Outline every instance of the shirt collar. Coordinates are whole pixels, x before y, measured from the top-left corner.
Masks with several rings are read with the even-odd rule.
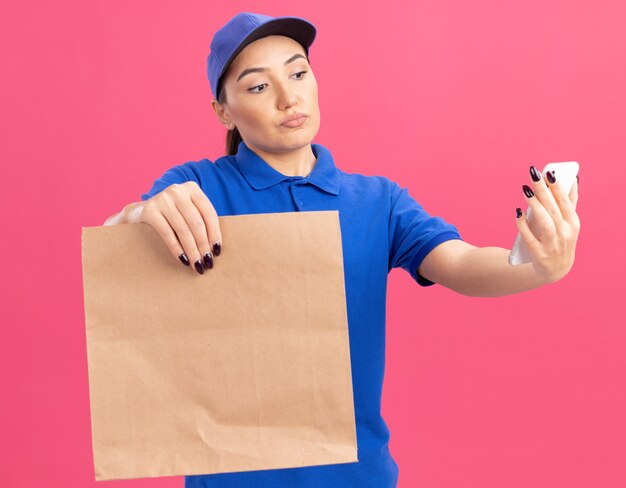
[[[254,188],[258,190],[266,189],[291,177],[283,174],[274,169],[264,160],[254,152],[242,141],[239,145],[237,153],[235,156],[236,162],[242,174],[248,183]],[[317,159],[314,167],[311,173],[307,177],[301,178],[327,192],[336,195],[339,193],[339,173],[329,150],[320,144],[311,144],[313,152]]]

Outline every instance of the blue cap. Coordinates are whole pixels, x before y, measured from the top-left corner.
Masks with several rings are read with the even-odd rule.
[[[283,35],[298,41],[304,48],[308,57],[308,50],[316,37],[316,29],[313,24],[300,17],[271,17],[266,15],[247,12],[243,12],[236,15],[214,34],[210,47],[211,51],[208,60],[208,77],[214,97],[217,98],[220,80],[225,71],[238,54],[251,42],[270,35]]]

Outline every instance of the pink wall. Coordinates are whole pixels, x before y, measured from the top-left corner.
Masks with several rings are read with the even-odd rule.
[[[402,269],[390,273],[387,369],[382,411],[391,429],[391,450],[400,467],[400,487],[626,487],[626,368],[624,222],[623,188],[626,162],[626,7],[622,1],[574,2],[570,0],[391,2],[368,6],[360,2],[322,2],[302,7],[287,1],[246,2],[166,1],[87,2],[69,1],[4,2],[0,10],[1,204],[2,240],[0,374],[1,386],[0,487],[95,487],[92,459],[80,247],[81,226],[96,226],[144,192],[165,169],[188,160],[221,157],[224,134],[210,107],[211,93],[204,71],[212,33],[239,10],[306,17],[318,26],[318,36],[310,55],[318,81],[323,124],[316,140],[332,150],[338,165],[346,171],[386,175],[404,186],[430,211],[456,224],[467,241],[475,245],[511,247],[516,234],[515,207],[526,203],[520,186],[529,181],[528,165],[571,160],[581,162],[579,214],[582,224],[575,267],[560,283],[503,298],[468,298],[439,286],[419,288]],[[182,487],[182,477],[106,482],[111,487]]]

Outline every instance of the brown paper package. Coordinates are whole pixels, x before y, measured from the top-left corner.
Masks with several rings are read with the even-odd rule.
[[[236,472],[357,462],[356,436],[340,225],[338,211],[318,211],[219,216],[223,245],[222,253],[214,259],[214,267],[201,275],[174,258],[156,231],[147,223],[82,228],[82,259],[94,468],[96,480]]]

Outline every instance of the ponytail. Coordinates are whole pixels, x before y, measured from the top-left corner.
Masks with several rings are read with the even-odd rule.
[[[233,155],[237,154],[239,144],[242,142],[242,138],[236,126],[233,130],[228,130],[226,137],[226,155]]]

